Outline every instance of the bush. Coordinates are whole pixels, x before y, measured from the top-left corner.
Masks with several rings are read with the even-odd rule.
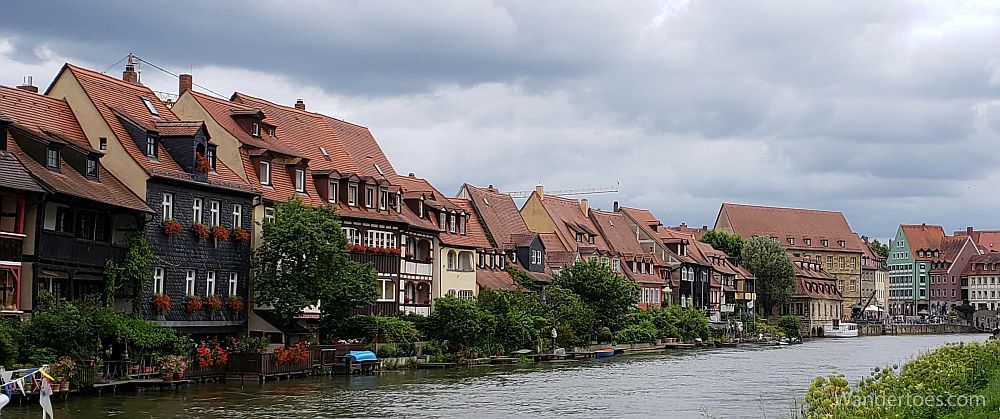
[[[450,350],[468,349],[488,344],[493,333],[495,322],[492,316],[478,305],[476,301],[446,296],[436,300],[434,312],[429,316],[428,321],[432,337],[441,341],[448,341]]]
[[[637,323],[632,324],[621,330],[615,334],[615,339],[617,343],[631,344],[644,343],[648,343],[655,344],[658,330],[651,320],[643,320]]]
[[[777,325],[778,329],[790,340],[800,338],[801,322],[798,316],[790,315],[786,315],[779,318]]]
[[[419,335],[418,331],[411,322],[397,317],[383,317],[367,315],[354,315],[342,321],[327,321],[323,326],[323,335],[328,338],[361,339],[368,342],[378,342],[411,343],[416,341]]]
[[[0,320],[0,365],[9,366],[15,363],[19,357],[19,345],[20,337],[19,324],[16,319]]]

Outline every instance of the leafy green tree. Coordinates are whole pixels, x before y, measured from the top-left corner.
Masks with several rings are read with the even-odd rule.
[[[883,258],[888,258],[889,253],[889,249],[887,245],[882,243],[878,239],[874,239],[870,244],[874,252],[878,255]]]
[[[588,343],[595,331],[597,322],[596,314],[591,307],[584,303],[580,297],[568,289],[557,285],[553,285],[546,288],[535,297],[539,300],[540,314],[546,321],[544,328],[539,332],[542,337],[548,336],[552,328],[556,328],[558,335],[556,342],[557,346],[566,347],[584,345]]]
[[[786,315],[779,318],[777,325],[779,329],[783,332],[790,342],[791,341],[800,338],[801,322],[798,316],[792,315]]]
[[[434,310],[428,319],[428,325],[431,337],[440,341],[448,341],[450,350],[464,350],[479,347],[490,343],[495,324],[493,316],[488,312],[482,309],[475,300],[467,299],[461,299],[450,296],[446,296],[435,300]]]
[[[741,262],[741,255],[745,240],[739,235],[717,230],[708,230],[700,239],[701,242],[709,244],[715,249],[725,252],[731,260],[737,263]]]
[[[514,350],[526,348],[535,349],[540,337],[540,331],[546,322],[544,318],[537,315],[541,309],[535,300],[518,291],[511,292],[507,291],[484,290],[479,293],[477,301],[481,308],[492,315],[495,321],[494,331],[491,337],[494,344],[505,353]]]
[[[765,316],[770,314],[774,306],[788,303],[795,289],[794,265],[787,253],[781,246],[769,238],[763,237],[754,237],[747,241],[742,251],[742,264],[756,279],[756,288],[758,296],[758,304],[763,308]]]
[[[625,326],[625,320],[630,308],[638,301],[640,288],[638,284],[612,271],[599,261],[592,259],[587,261],[579,262],[565,269],[554,277],[553,284],[569,290],[579,296],[580,300],[590,308],[595,314],[598,326],[607,326],[613,330],[617,330]]]
[[[376,301],[377,274],[371,266],[353,262],[346,253],[346,241],[333,206],[311,207],[306,205],[299,199],[294,197],[288,201],[276,205],[274,221],[263,224],[263,241],[256,251],[252,262],[256,272],[253,282],[258,304],[271,306],[279,318],[289,321],[305,307],[321,302],[321,316],[325,318],[342,319],[348,316],[351,309],[372,304]]]
[[[321,323],[320,332],[323,340],[328,340],[333,338],[362,339],[368,342],[408,344],[417,341],[419,334],[413,323],[405,319],[397,317],[387,317],[367,315],[355,315],[345,319],[336,319],[332,316],[324,319]]]

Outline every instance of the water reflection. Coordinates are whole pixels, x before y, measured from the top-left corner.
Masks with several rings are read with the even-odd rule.
[[[128,418],[218,418],[457,417],[679,417],[763,417],[785,417],[795,410],[810,380],[817,375],[842,371],[853,382],[874,367],[903,362],[921,351],[955,341],[985,340],[985,335],[942,335],[938,336],[907,336],[815,341],[789,347],[689,351],[534,366],[502,366],[460,370],[391,372],[369,377],[327,377],[277,382],[194,386],[178,392],[146,392],[97,397],[71,396],[68,401],[56,403],[56,416],[61,419]],[[3,419],[37,418],[41,411],[35,403],[25,406],[7,406]]]

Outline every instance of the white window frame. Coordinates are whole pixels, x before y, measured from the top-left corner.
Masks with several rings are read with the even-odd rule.
[[[262,185],[271,185],[271,167],[270,162],[266,161],[261,161],[259,164],[259,180]]]
[[[146,144],[146,148],[145,153],[148,158],[157,158],[157,137],[151,135],[147,135]]]
[[[394,232],[368,229],[366,232],[365,239],[365,245],[375,247],[395,249],[397,241]]]
[[[242,204],[233,204],[233,220],[232,225],[233,229],[242,229]]]
[[[387,210],[388,192],[384,190],[380,190],[379,197],[379,210]]]
[[[366,187],[365,204],[366,208],[374,208],[374,188],[370,187]]]
[[[350,227],[342,227],[342,230],[345,236],[347,243],[353,245],[362,245],[362,237],[356,228]]]
[[[331,181],[329,184],[328,202],[332,203],[336,203],[339,197],[338,192],[339,183],[336,181]]]
[[[238,273],[233,272],[229,274],[229,281],[228,296],[232,297],[238,295]]]
[[[274,222],[275,218],[275,208],[273,207],[264,207],[264,212],[263,219],[265,223],[267,223]]]
[[[158,110],[155,107],[151,101],[151,100],[144,97],[141,98],[141,99],[147,109],[152,116],[159,116]]]
[[[48,148],[46,152],[46,166],[51,169],[59,169],[59,150],[55,148]]]
[[[449,214],[448,220],[449,228],[449,232],[453,234],[456,233],[456,228],[457,220],[458,216],[454,214]]]
[[[220,226],[221,222],[221,218],[220,209],[221,205],[220,201],[214,200],[209,201],[210,209],[210,227]]]
[[[194,224],[199,224],[203,223],[203,198],[193,198],[192,203],[192,219]]]
[[[348,204],[350,206],[356,206],[358,197],[358,185],[349,185]]]
[[[174,220],[174,213],[173,209],[174,195],[171,193],[162,193],[161,204],[162,217],[163,221],[170,220]]]
[[[196,289],[196,278],[197,274],[195,270],[190,270],[190,269],[185,272],[185,295],[190,296],[195,295]]]
[[[396,301],[396,287],[391,277],[379,277],[378,280],[379,291],[378,302],[387,302]],[[390,283],[391,285],[391,290],[390,287]]]
[[[260,137],[260,126],[257,122],[253,122],[251,126],[251,135],[255,137]]]
[[[467,225],[468,215],[464,215],[460,217],[459,222],[459,232],[462,236],[467,234]]]
[[[215,295],[216,291],[216,286],[217,273],[214,271],[208,271],[206,275],[206,296],[211,296]]]
[[[296,192],[303,193],[305,192],[305,174],[303,169],[295,169],[295,188]]]
[[[440,212],[439,215],[439,230],[444,232],[446,228],[447,216],[445,212]]]
[[[153,294],[164,294],[164,288],[165,272],[162,267],[153,267]]]

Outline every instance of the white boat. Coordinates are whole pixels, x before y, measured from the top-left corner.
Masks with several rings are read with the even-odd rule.
[[[851,337],[858,337],[859,335],[858,325],[854,323],[840,322],[836,322],[832,324],[828,324],[824,326],[824,337],[838,338]]]

